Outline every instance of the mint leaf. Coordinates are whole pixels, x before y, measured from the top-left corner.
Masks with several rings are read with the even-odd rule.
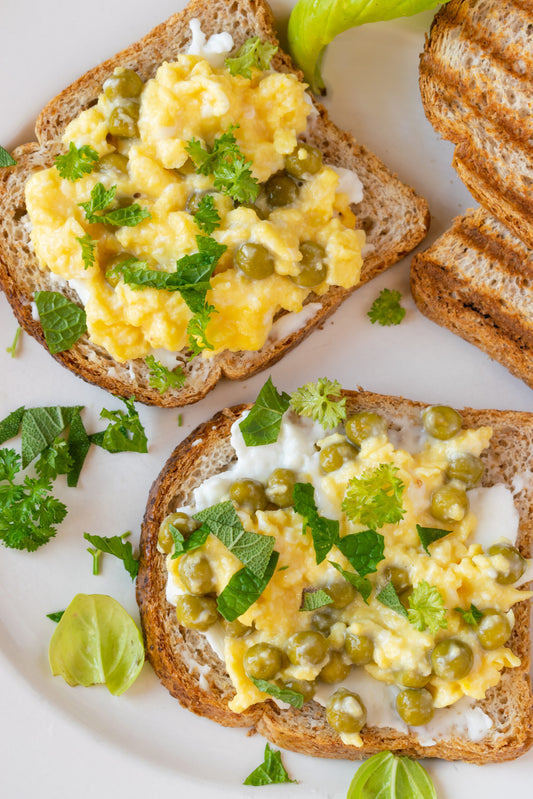
[[[103,184],[100,182],[93,187],[90,194],[91,200],[78,204],[85,211],[86,219],[91,223],[98,222],[99,218],[96,213],[104,210],[113,202],[117,189],[117,185],[113,185],[108,191]]]
[[[291,780],[281,761],[281,753],[271,749],[267,742],[265,749],[264,758],[264,762],[253,771],[244,781],[244,785],[260,786],[264,785],[296,782],[295,780]]]
[[[73,408],[73,411],[69,430],[68,441],[69,452],[72,460],[72,465],[67,474],[67,485],[74,488],[78,482],[80,474],[90,447],[90,441],[81,418],[80,409]]]
[[[47,447],[51,445],[54,441],[70,424],[75,414],[80,412],[83,406],[49,406],[26,409],[22,418],[21,430],[22,434],[21,450],[22,456],[22,464],[24,468]]]
[[[274,386],[270,376],[261,389],[252,408],[246,417],[239,425],[246,446],[258,446],[276,442],[279,435],[282,418],[289,406],[290,396],[284,392],[280,394]]]
[[[128,451],[144,453],[148,452],[146,435],[138,414],[135,407],[133,398],[127,399],[118,398],[126,405],[126,412],[121,410],[111,411],[104,409],[100,412],[100,417],[106,419],[111,422],[105,431],[94,434],[89,437],[91,442],[111,453]]]
[[[63,178],[73,182],[92,172],[97,167],[99,159],[98,153],[88,145],[84,145],[79,148],[71,141],[67,153],[59,155],[54,159],[54,164],[60,176]]]
[[[56,623],[58,623],[61,619],[65,611],[63,610],[61,611],[53,612],[45,615],[47,618]]]
[[[0,168],[5,167],[16,165],[17,162],[13,158],[7,150],[0,146]]]
[[[304,702],[304,698],[302,694],[291,689],[280,687],[273,683],[260,679],[250,678],[253,683],[261,692],[266,693],[276,698],[289,704],[298,709],[302,709]]]
[[[406,609],[402,604],[391,581],[385,585],[385,587],[376,595],[376,599],[384,605],[403,616],[408,617],[408,613]]]
[[[304,589],[302,601],[302,606],[300,607],[300,611],[312,611],[330,604],[332,604],[333,601],[329,595],[324,591],[320,589]]]
[[[430,555],[428,548],[432,543],[450,534],[451,531],[438,528],[431,528],[423,527],[417,524],[416,527],[419,538],[422,545],[427,554]]]
[[[234,56],[226,58],[224,63],[232,76],[238,75],[250,79],[252,75],[251,70],[254,68],[264,71],[269,68],[272,57],[277,52],[278,47],[268,42],[262,42],[258,36],[248,39],[237,51]]]
[[[314,547],[317,564],[321,563],[325,558],[334,544],[338,544],[339,536],[339,522],[319,515],[314,498],[314,487],[309,483],[294,483],[294,510],[304,518],[304,534],[307,526],[310,528]]]
[[[477,627],[479,623],[483,617],[483,614],[472,602],[467,610],[455,606],[454,610],[462,615],[463,621],[467,624],[472,627]]]
[[[6,441],[18,435],[25,410],[25,406],[22,406],[12,412],[0,422],[0,444],[2,444]]]
[[[210,532],[218,538],[240,561],[256,578],[262,578],[269,565],[275,541],[274,537],[245,530],[232,502],[228,501],[217,504],[195,514],[194,518],[207,526]]]
[[[139,567],[139,561],[134,556],[131,542],[123,540],[123,536],[117,536],[105,537],[84,533],[83,537],[99,551],[113,555],[123,561],[125,568],[132,580],[137,576]]]
[[[337,563],[333,561],[329,561],[331,565],[335,567],[343,576],[347,581],[353,585],[360,594],[367,605],[372,589],[372,584],[366,577],[362,577],[357,574],[348,571],[344,569]]]
[[[132,203],[131,205],[110,210],[109,207],[115,198],[117,189],[117,185],[113,185],[108,191],[102,183],[97,183],[91,191],[91,200],[77,204],[84,209],[87,221],[91,224],[101,223],[116,226],[125,226],[130,227],[135,226],[145,219],[150,218],[150,214],[148,210],[142,207],[137,203]]]
[[[86,315],[84,310],[59,292],[39,291],[33,295],[48,348],[52,355],[70,349],[87,330]]]
[[[379,563],[384,559],[384,537],[373,530],[367,530],[357,533],[347,535],[339,539],[336,545],[349,561],[356,571],[363,577],[367,574],[375,572]]]
[[[149,355],[144,359],[150,370],[149,382],[150,386],[158,390],[161,394],[172,388],[181,388],[186,380],[186,375],[181,366],[177,366],[173,371],[167,368],[152,355]]]
[[[47,481],[53,481],[61,474],[68,474],[73,467],[73,460],[70,454],[69,447],[67,441],[58,437],[47,447],[42,451],[39,459],[35,465],[36,471],[40,478]]]
[[[230,580],[217,599],[217,607],[222,616],[228,621],[233,621],[246,612],[251,605],[261,596],[275,571],[279,557],[279,552],[274,551],[270,554],[270,559],[262,577],[259,577],[248,568],[244,567],[233,575]]]
[[[200,547],[205,543],[210,532],[209,528],[206,524],[202,524],[197,530],[193,531],[189,537],[185,538],[181,532],[173,525],[169,523],[169,527],[174,543],[174,552],[170,559],[175,559],[184,553]]]

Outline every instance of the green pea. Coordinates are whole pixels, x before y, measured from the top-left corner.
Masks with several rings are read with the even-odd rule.
[[[316,610],[311,617],[311,625],[312,629],[319,632],[326,637],[330,634],[332,625],[338,621],[338,614],[331,605],[327,605]]]
[[[202,550],[198,548],[185,553],[180,556],[178,564],[178,573],[181,581],[186,591],[190,594],[197,595],[201,595],[209,593],[213,591],[215,586],[213,572],[209,560]]]
[[[113,75],[104,82],[103,87],[104,93],[108,99],[113,100],[124,97],[139,97],[143,89],[144,85],[142,79],[133,69],[117,67],[114,71]]]
[[[405,568],[392,566],[385,567],[383,574],[386,582],[391,582],[398,595],[402,594],[405,591],[412,587],[409,575]]]
[[[360,447],[363,441],[369,438],[381,435],[387,432],[387,422],[382,416],[376,413],[368,411],[361,411],[348,418],[345,423],[345,432],[348,439],[355,445]]]
[[[257,510],[265,510],[268,503],[264,487],[262,483],[256,480],[244,478],[233,483],[230,489],[230,497],[240,508],[254,514]]]
[[[238,247],[234,254],[234,262],[246,276],[252,279],[263,279],[273,274],[275,269],[275,262],[274,255],[263,245],[259,243],[245,242]]]
[[[190,193],[187,198],[185,205],[185,211],[191,215],[195,215],[200,209],[200,204],[203,198],[209,194],[214,194],[214,192],[197,190]]]
[[[268,179],[264,185],[264,189],[266,200],[270,208],[284,207],[295,202],[298,196],[298,187],[295,181],[285,173],[281,172],[273,175]]]
[[[291,663],[294,665],[317,666],[322,664],[327,654],[328,648],[328,644],[324,636],[320,632],[310,630],[298,632],[289,638],[287,644],[287,654]]]
[[[512,630],[510,622],[506,615],[494,609],[488,609],[483,612],[483,617],[477,625],[477,636],[482,647],[486,650],[493,650],[498,648],[504,646],[510,637]]]
[[[345,579],[338,579],[331,583],[324,589],[326,594],[332,599],[332,606],[337,609],[341,609],[346,607],[355,599],[357,592],[354,586]]]
[[[137,122],[139,114],[139,107],[138,103],[131,101],[124,105],[116,106],[111,113],[108,124],[109,134],[123,138],[135,138],[138,134],[138,129]]]
[[[471,671],[473,664],[473,655],[471,647],[461,640],[456,638],[448,638],[440,641],[434,648],[431,655],[431,662],[435,675],[445,680],[459,680],[463,678]]]
[[[206,631],[217,621],[219,616],[216,601],[213,597],[184,594],[177,597],[176,606],[176,615],[179,624],[189,629],[193,629],[201,631]]]
[[[252,627],[250,627],[242,623],[239,619],[235,619],[234,621],[230,622],[224,619],[222,623],[224,628],[224,631],[227,636],[231,638],[241,638],[247,635],[252,631]]]
[[[359,695],[343,689],[339,689],[333,694],[328,703],[326,709],[326,715],[329,725],[338,732],[347,734],[360,732],[366,722],[366,709]]]
[[[288,174],[298,179],[302,178],[306,175],[312,175],[317,173],[322,167],[322,155],[319,150],[307,144],[299,142],[294,149],[285,159],[285,169]]]
[[[124,173],[127,173],[128,169],[128,157],[125,155],[115,151],[102,156],[99,161],[99,169],[106,171],[112,171]]]
[[[430,506],[431,514],[440,521],[448,523],[458,522],[462,520],[468,511],[469,505],[468,499],[465,490],[450,484],[446,484],[432,493]]]
[[[279,671],[283,668],[283,653],[279,648],[267,643],[258,643],[251,646],[244,655],[243,662],[246,674],[253,679],[269,680],[275,677]]]
[[[509,544],[503,543],[497,543],[488,548],[487,554],[490,556],[501,556],[504,558],[505,566],[504,570],[498,572],[496,580],[499,584],[506,585],[514,583],[524,574],[527,566],[527,561],[520,553],[517,548]]]
[[[329,684],[333,684],[344,680],[349,674],[351,670],[351,665],[344,658],[341,652],[337,651],[332,651],[327,662],[322,668],[319,673],[319,679]]]
[[[374,642],[369,636],[347,632],[345,639],[344,648],[346,653],[354,665],[362,666],[372,662],[374,651]]]
[[[351,444],[346,441],[329,445],[320,450],[319,457],[319,463],[324,472],[328,473],[337,470],[346,462],[350,460],[354,460],[358,454],[358,450]]]
[[[427,433],[433,437],[442,440],[450,439],[458,433],[462,426],[462,417],[457,411],[450,407],[446,406],[430,406],[423,411],[422,415],[423,425]]]
[[[301,694],[304,698],[304,704],[312,700],[315,694],[316,688],[315,682],[313,681],[291,679],[283,683],[283,687]]]
[[[272,472],[267,481],[265,492],[269,502],[280,508],[284,508],[292,506],[294,501],[293,494],[296,481],[296,474],[289,469],[277,468]]]
[[[468,490],[479,483],[484,471],[484,466],[482,460],[470,453],[459,453],[450,460],[446,471],[446,475],[449,480],[456,479],[462,482]]]
[[[300,250],[302,258],[299,264],[300,270],[298,274],[290,278],[296,285],[307,288],[311,288],[316,286],[323,282],[326,278],[327,274],[326,253],[324,247],[316,242],[312,241],[305,241],[300,244]]]
[[[181,511],[170,514],[164,519],[159,528],[158,543],[163,552],[167,554],[171,551],[174,544],[174,540],[170,528],[170,524],[174,527],[186,538],[199,527],[199,523],[187,514]]]
[[[396,707],[399,715],[409,726],[417,726],[427,724],[432,718],[434,714],[434,708],[432,695],[426,688],[406,688],[397,695],[396,702]]]
[[[421,672],[411,669],[406,669],[399,675],[399,683],[407,688],[421,688],[425,687],[431,678],[431,674],[422,674]]]

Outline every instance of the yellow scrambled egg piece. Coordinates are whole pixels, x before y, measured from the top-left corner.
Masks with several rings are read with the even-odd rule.
[[[81,113],[68,126],[63,137],[64,145],[91,146],[101,159],[97,169],[75,181],[63,180],[55,167],[37,173],[27,182],[26,201],[32,225],[31,239],[41,267],[73,282],[86,309],[89,336],[120,362],[143,356],[160,347],[173,352],[189,346],[187,327],[193,315],[179,292],[150,288],[132,289],[121,280],[111,285],[105,275],[119,253],[145,262],[152,269],[174,272],[178,258],[197,252],[196,238],[201,232],[185,205],[192,194],[213,190],[213,177],[195,173],[185,147],[193,138],[211,148],[216,137],[231,129],[241,152],[252,164],[252,174],[261,184],[284,167],[285,157],[295,149],[297,137],[305,131],[311,106],[306,98],[305,86],[290,74],[254,72],[252,79],[231,75],[226,68],[214,68],[200,56],[180,55],[175,63],[162,63],[154,79],[147,81],[139,98],[138,134],[129,138],[110,135],[110,117],[123,100],[108,97],[104,90],[95,106]],[[300,242],[313,241],[325,248],[327,271],[324,281],[312,289],[320,296],[333,285],[351,288],[359,281],[364,234],[356,228],[347,195],[337,192],[338,175],[325,165],[305,181],[295,202],[272,212],[264,221],[253,208],[237,206],[220,191],[213,194],[221,222],[211,237],[228,248],[219,263],[205,302],[215,307],[204,334],[212,349],[203,349],[205,357],[224,350],[259,350],[268,338],[274,316],[280,311],[299,312],[311,290],[295,284],[289,277],[299,274]],[[89,224],[79,203],[87,202],[97,182],[109,189],[116,185],[116,197],[140,204],[151,216],[133,227]],[[251,280],[233,265],[233,253],[244,241],[264,245],[274,257],[275,271],[268,279]],[[83,261],[80,239],[88,235],[96,244],[93,265]],[[111,158],[114,154],[122,157],[122,166]]]

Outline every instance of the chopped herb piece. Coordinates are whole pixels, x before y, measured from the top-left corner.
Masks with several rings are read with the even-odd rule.
[[[84,145],[79,148],[72,142],[70,142],[68,151],[64,154],[60,155],[55,158],[54,163],[59,174],[63,178],[73,182],[92,172],[97,167],[99,159],[98,153],[88,145]]]
[[[389,608],[403,616],[408,617],[408,613],[406,609],[402,604],[394,587],[392,582],[388,582],[382,590],[376,595],[376,599]]]
[[[314,496],[314,487],[309,483],[294,483],[294,510],[304,518],[303,532],[308,527],[310,528],[314,547],[317,565],[323,561],[333,546],[338,543],[339,535],[339,522],[319,515]]]
[[[12,359],[16,357],[16,352],[19,340],[22,333],[22,328],[19,326],[17,329],[11,346],[6,348],[6,352],[11,355]]]
[[[446,610],[444,606],[444,601],[442,596],[438,589],[425,581],[422,581],[415,586],[413,591],[409,598],[409,606],[408,615],[410,623],[419,631],[423,631],[428,630],[430,634],[434,634],[441,628],[447,629]]]
[[[286,392],[279,393],[269,377],[261,389],[252,408],[246,417],[239,425],[246,446],[257,446],[277,442],[283,415],[289,407],[290,397]]]
[[[253,771],[246,779],[243,784],[245,785],[260,786],[271,784],[275,784],[295,782],[295,780],[291,780],[281,761],[281,753],[270,748],[267,742],[265,749],[264,758],[264,762]]]
[[[84,210],[87,221],[91,224],[97,223],[131,227],[135,226],[145,219],[149,218],[150,214],[148,210],[135,203],[125,207],[108,210],[115,197],[117,186],[113,185],[108,191],[102,183],[97,183],[91,191],[91,200],[79,204]]]
[[[431,528],[423,527],[417,524],[416,527],[421,544],[428,555],[430,554],[428,548],[432,543],[450,534],[451,531],[438,528]]]
[[[205,194],[201,199],[198,205],[198,210],[194,215],[194,220],[202,232],[209,235],[216,229],[220,227],[221,219],[217,209],[214,203],[213,195],[209,194]]]
[[[459,607],[455,607],[454,610],[461,614],[465,623],[472,627],[477,627],[479,623],[483,617],[483,613],[471,602],[469,609],[463,609]]]
[[[177,366],[174,370],[170,370],[161,363],[152,355],[147,355],[145,360],[150,370],[149,385],[158,390],[161,394],[172,388],[181,388],[186,380],[186,375],[181,366]]]
[[[373,324],[376,322],[383,326],[391,326],[400,324],[405,316],[406,310],[399,304],[402,297],[400,291],[384,288],[374,301],[367,315]]]
[[[0,422],[0,444],[2,444],[6,441],[18,435],[26,407],[22,406],[12,412]]]
[[[331,565],[335,567],[351,585],[352,584],[361,595],[367,605],[372,589],[372,584],[366,577],[362,577],[357,574],[348,571],[344,569],[337,563],[333,561],[329,561]]]
[[[251,171],[252,163],[246,160],[239,148],[232,131],[239,126],[232,126],[230,129],[215,139],[211,150],[203,148],[201,142],[194,138],[187,144],[186,149],[194,164],[199,174],[214,176],[214,187],[227,194],[239,203],[254,202],[259,194],[260,187],[258,182],[252,175]]]
[[[291,407],[297,414],[311,418],[321,424],[325,430],[333,429],[346,418],[346,399],[341,396],[341,385],[336,381],[331,381],[326,378],[319,378],[316,383],[308,383],[292,393],[290,400]]]
[[[54,441],[41,452],[40,457],[35,465],[36,472],[42,480],[49,481],[53,481],[61,474],[69,474],[73,467],[73,460],[69,448],[68,442],[64,439],[57,437]]]
[[[0,168],[5,167],[16,165],[16,161],[10,154],[6,149],[0,146]]]
[[[22,437],[21,447],[22,455],[22,466],[25,468],[67,428],[75,415],[81,411],[82,406],[50,406],[26,409],[23,415],[21,427]]]
[[[234,56],[226,58],[224,63],[232,76],[239,75],[248,79],[252,77],[251,69],[255,68],[263,71],[269,69],[271,60],[279,48],[269,42],[262,42],[258,36],[248,39],[238,50]]]
[[[80,409],[74,408],[71,420],[68,438],[68,444],[70,455],[72,459],[72,466],[67,475],[67,485],[74,488],[78,482],[80,474],[90,447],[90,440],[85,429],[81,416]]]
[[[342,509],[351,521],[358,521],[372,529],[378,529],[388,523],[398,523],[403,517],[405,512],[401,505],[404,485],[396,475],[399,469],[389,463],[385,463],[373,468],[366,469],[361,476],[352,478],[346,491],[342,505]]]
[[[174,543],[174,552],[171,559],[175,559],[184,553],[203,546],[210,532],[209,527],[204,523],[186,539],[178,529],[173,525],[169,523],[169,527]]]
[[[250,678],[253,683],[261,692],[266,693],[299,709],[304,705],[304,698],[302,694],[291,689],[283,688],[265,680],[260,679]]]
[[[87,269],[95,264],[95,256],[96,242],[88,233],[82,237],[76,237],[76,241],[80,244],[82,253],[82,260],[84,264],[84,268]]]
[[[65,611],[63,610],[61,611],[53,612],[49,614],[46,614],[46,617],[53,621],[53,622],[58,623],[62,617]]]
[[[228,621],[234,621],[245,612],[260,597],[275,571],[279,557],[279,552],[272,551],[268,565],[262,577],[259,577],[248,568],[244,567],[233,575],[230,580],[217,599],[217,607],[222,616]]]
[[[87,330],[86,315],[85,311],[62,294],[58,292],[44,291],[39,291],[34,293],[34,298],[48,349],[53,354],[70,349]]]
[[[84,538],[94,547],[102,552],[110,554],[118,558],[123,561],[125,569],[133,580],[137,575],[139,567],[138,559],[134,557],[133,550],[131,542],[123,540],[124,536],[130,533],[126,533],[121,536],[101,537],[101,536],[84,533]]]
[[[213,350],[214,348],[206,338],[206,329],[212,315],[217,312],[214,306],[206,303],[200,310],[196,311],[194,315],[189,322],[187,328],[188,343],[193,357],[199,354],[204,350]]]
[[[126,399],[118,398],[126,405],[126,412],[121,410],[110,411],[104,408],[100,413],[101,418],[107,419],[111,422],[105,431],[94,434],[89,437],[91,442],[112,453],[128,451],[147,453],[147,438],[134,403],[134,398]]]
[[[333,601],[329,595],[324,591],[320,589],[305,589],[302,598],[302,606],[300,607],[300,611],[312,611],[330,604],[332,604]]]
[[[384,537],[373,530],[367,530],[358,533],[346,535],[338,540],[337,546],[349,561],[356,571],[363,577],[368,574],[376,571],[378,564],[384,559]]]
[[[99,575],[99,562],[102,551],[92,547],[88,547],[87,551],[92,557],[92,572],[93,576]]]

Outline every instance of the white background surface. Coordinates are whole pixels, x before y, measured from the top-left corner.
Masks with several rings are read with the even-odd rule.
[[[182,409],[183,427],[178,427],[179,410],[139,409],[150,440],[149,455],[110,454],[96,448],[90,452],[77,490],[56,483],[69,512],[55,539],[36,553],[0,551],[0,795],[8,797],[51,799],[123,796],[138,799],[149,794],[205,798],[257,796],[259,791],[275,797],[345,797],[356,763],[316,760],[285,752],[282,759],[298,785],[266,788],[241,788],[242,780],[261,761],[265,740],[221,727],[185,712],[159,685],[148,665],[130,691],[116,699],[103,688],[73,689],[48,673],[47,648],[53,625],[44,614],[64,608],[76,592],[110,593],[137,616],[132,583],[119,561],[105,556],[100,577],[93,576],[82,532],[112,535],[129,530],[137,543],[148,488],[177,442],[222,406],[254,399],[267,374],[242,383],[223,383],[198,406]],[[358,387],[451,405],[533,410],[533,392],[481,352],[420,316],[409,294],[409,258],[380,278],[354,294],[328,323],[272,369],[274,384],[288,391],[322,375],[339,379],[345,387]],[[329,90],[327,102],[334,121],[348,129],[428,199],[434,220],[427,245],[472,201],[450,167],[452,148],[437,138],[424,117],[416,86],[418,58],[432,14],[428,13],[415,18],[353,30],[339,37],[329,49],[323,69]],[[94,0],[89,4],[76,0],[4,0],[2,4],[2,47],[0,51],[0,142],[9,149],[32,138],[33,121],[45,102],[84,71],[137,38],[185,4],[177,0],[131,0],[127,3]],[[88,386],[55,363],[33,340],[23,335],[16,360],[6,354],[17,327],[5,298],[0,295],[0,418],[19,406],[84,404],[84,422],[91,433],[104,427],[97,418],[102,407],[117,408],[121,404],[100,389]],[[533,753],[510,764],[479,767],[453,763],[426,762],[437,786],[439,799],[466,799],[476,793],[487,799],[500,799],[511,786],[514,794],[530,795]],[[382,287],[399,288],[408,314],[398,329],[372,326],[365,314]],[[292,2],[279,0],[273,6],[283,28]]]

